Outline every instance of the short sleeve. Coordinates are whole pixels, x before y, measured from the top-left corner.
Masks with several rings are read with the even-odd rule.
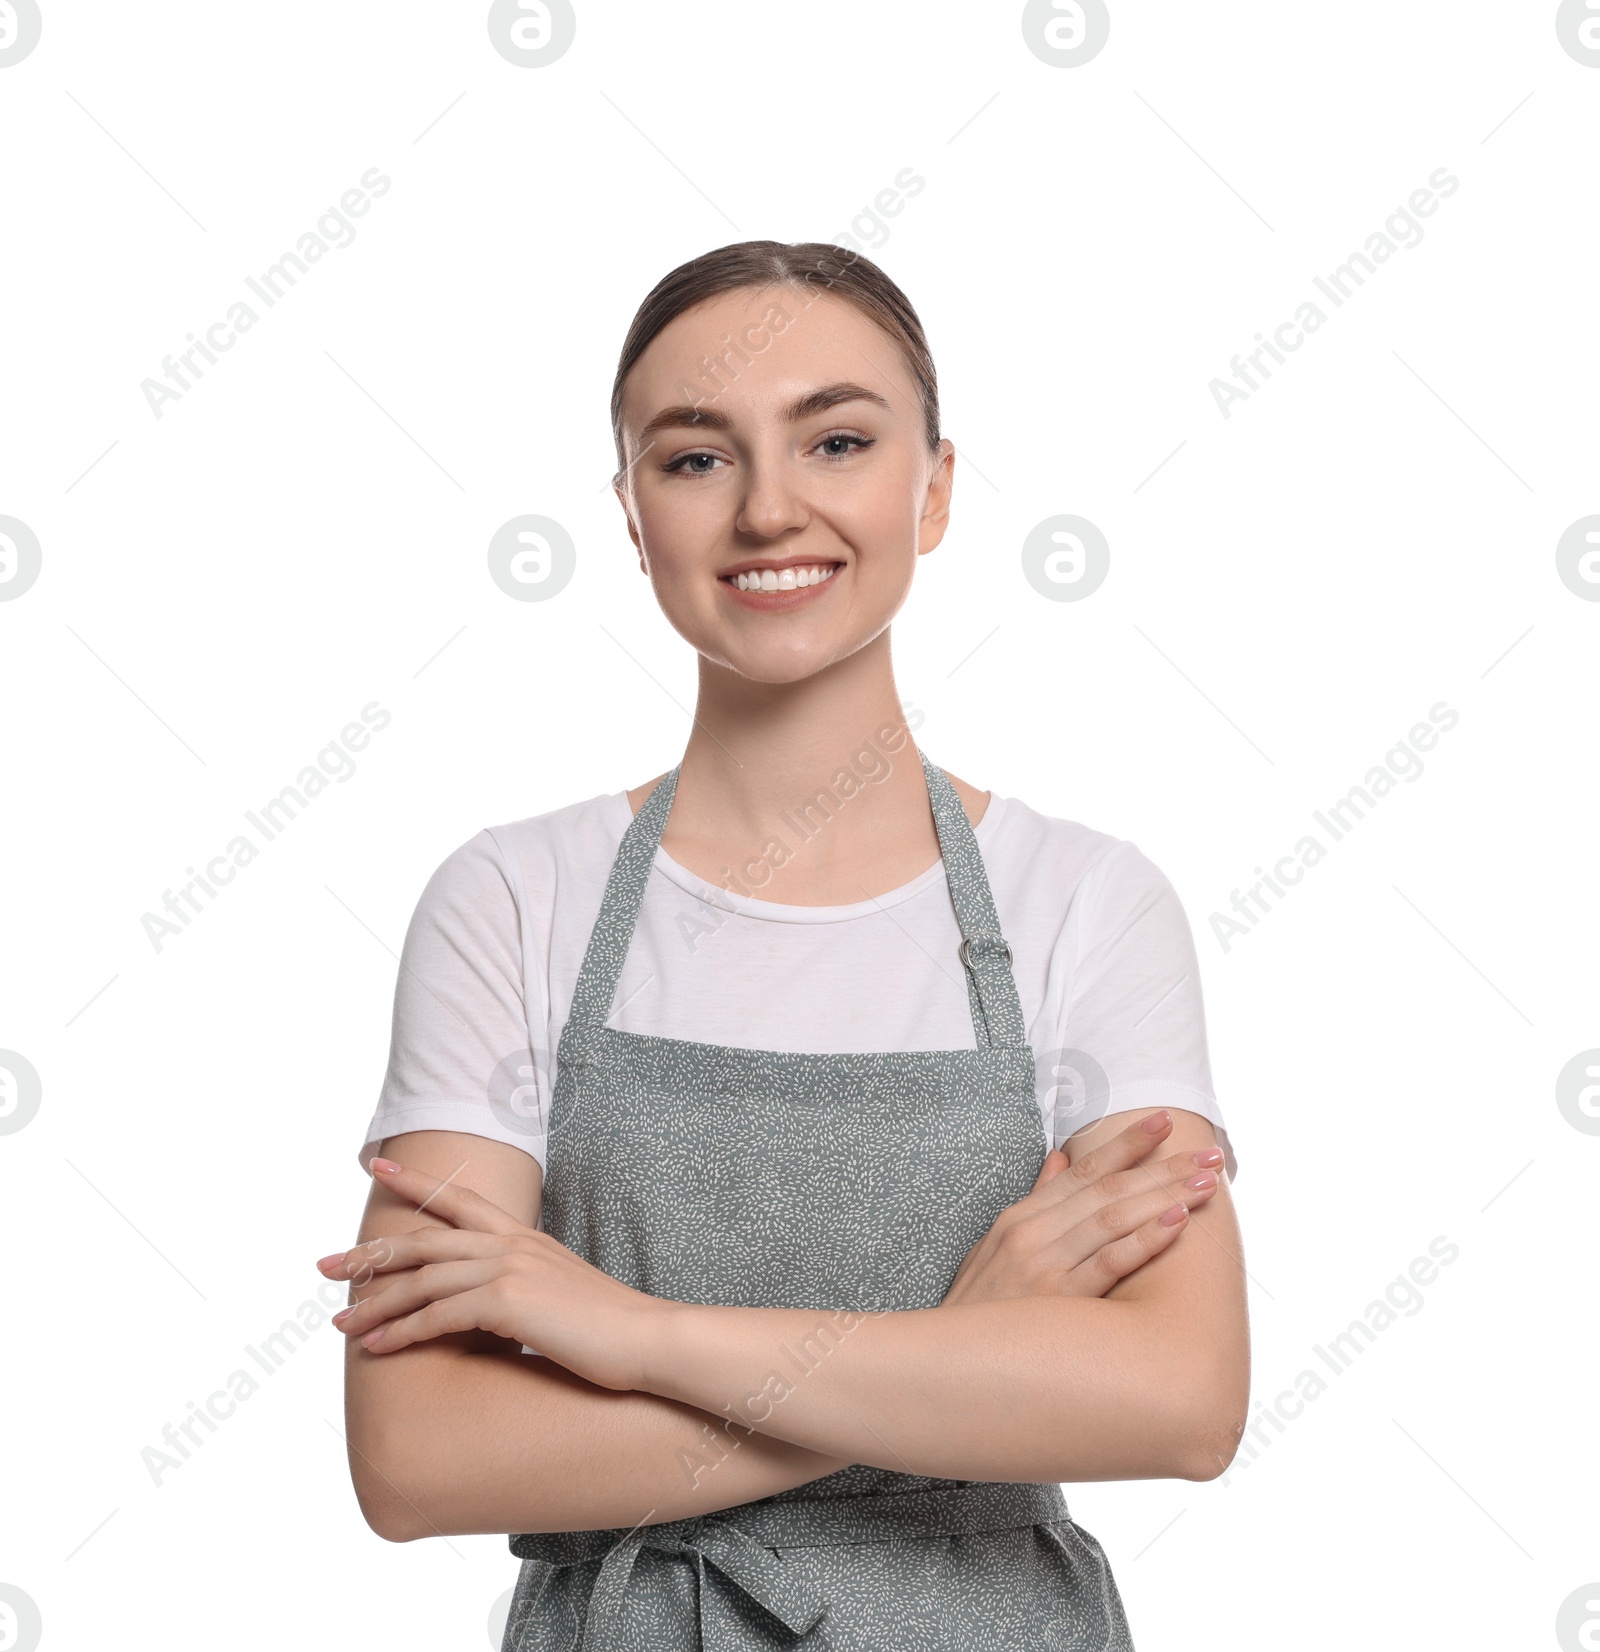
[[[494,834],[485,829],[442,861],[420,896],[405,937],[396,986],[388,1067],[359,1158],[365,1169],[383,1138],[409,1131],[436,1129],[481,1135],[519,1147],[543,1163],[548,1098],[548,1062],[535,1056],[529,1033],[524,986],[522,925],[515,887]]]
[[[1172,883],[1132,842],[1121,840],[1091,867],[1082,889],[1066,1023],[1071,1060],[1083,1077],[1082,1095],[1093,1102],[1080,1120],[1062,1124],[1061,1137],[1104,1114],[1166,1106],[1202,1114],[1216,1130],[1230,1180],[1237,1174],[1234,1154],[1213,1089],[1198,959],[1188,918]]]

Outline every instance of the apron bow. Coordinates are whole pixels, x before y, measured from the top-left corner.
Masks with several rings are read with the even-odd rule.
[[[613,1652],[626,1642],[626,1595],[639,1554],[646,1549],[694,1561],[698,1644],[706,1652],[744,1652],[753,1644],[749,1625],[733,1621],[725,1604],[719,1612],[714,1587],[708,1603],[705,1569],[707,1562],[735,1589],[762,1608],[796,1640],[803,1640],[829,1610],[828,1594],[777,1552],[944,1536],[967,1536],[1043,1523],[1059,1544],[1057,1522],[1072,1526],[1060,1484],[959,1482],[901,1493],[765,1500],[731,1510],[636,1528],[618,1538],[615,1531],[512,1535],[512,1553],[552,1568],[535,1587],[534,1610],[558,1569],[599,1561],[576,1652]]]
[[[759,1544],[732,1523],[709,1515],[652,1527],[639,1527],[604,1552],[588,1604],[579,1652],[607,1652],[621,1644],[625,1621],[625,1595],[639,1554],[646,1548],[694,1560],[697,1573],[697,1599],[701,1644],[709,1652],[736,1644],[717,1633],[706,1604],[704,1568],[708,1562],[734,1587],[776,1619],[797,1639],[808,1634],[827,1610],[828,1600],[770,1549]],[[568,1553],[547,1556],[555,1565],[572,1564],[595,1555],[578,1556]],[[524,1537],[522,1553],[535,1553]]]

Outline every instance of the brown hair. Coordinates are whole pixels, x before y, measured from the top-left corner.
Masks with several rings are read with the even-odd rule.
[[[625,467],[621,413],[624,384],[631,369],[656,335],[675,318],[702,301],[733,290],[782,284],[835,293],[878,325],[899,347],[917,385],[923,408],[925,435],[930,451],[938,449],[940,434],[936,371],[922,325],[906,294],[873,262],[860,254],[831,243],[752,240],[723,246],[672,269],[645,298],[632,320],[621,351],[611,396],[611,417],[620,477]]]

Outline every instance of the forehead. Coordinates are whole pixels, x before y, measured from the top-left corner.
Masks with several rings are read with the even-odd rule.
[[[826,292],[776,284],[723,293],[694,305],[663,328],[640,356],[625,382],[622,406],[624,423],[635,430],[660,407],[704,398],[726,413],[760,414],[819,384],[852,380],[873,389],[898,409],[911,407],[917,389],[896,341],[851,302]]]

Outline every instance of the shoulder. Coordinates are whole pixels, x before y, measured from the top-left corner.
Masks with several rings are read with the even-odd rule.
[[[1073,818],[1047,814],[1017,797],[993,792],[976,828],[987,859],[997,857],[1009,867],[1034,875],[1048,876],[1055,886],[1065,877],[1079,884],[1093,876],[1098,880],[1112,861],[1154,869],[1134,843]]]
[[[977,834],[991,879],[1013,897],[1075,922],[1081,938],[1089,927],[1119,929],[1138,918],[1145,929],[1187,924],[1179,894],[1164,870],[1133,841],[1072,818],[1046,814],[1018,798],[994,795],[989,806],[993,814],[978,825]]]
[[[977,826],[993,800],[993,794],[962,779],[949,771],[943,770],[961,802],[970,824]]]
[[[604,793],[546,812],[482,828],[452,850],[437,864],[424,889],[424,903],[467,904],[503,903],[530,887],[552,886],[571,876],[608,868],[630,817],[625,793]]]
[[[630,815],[635,814],[640,810],[653,792],[670,771],[664,771],[657,776],[637,787],[630,789],[626,794]]]

